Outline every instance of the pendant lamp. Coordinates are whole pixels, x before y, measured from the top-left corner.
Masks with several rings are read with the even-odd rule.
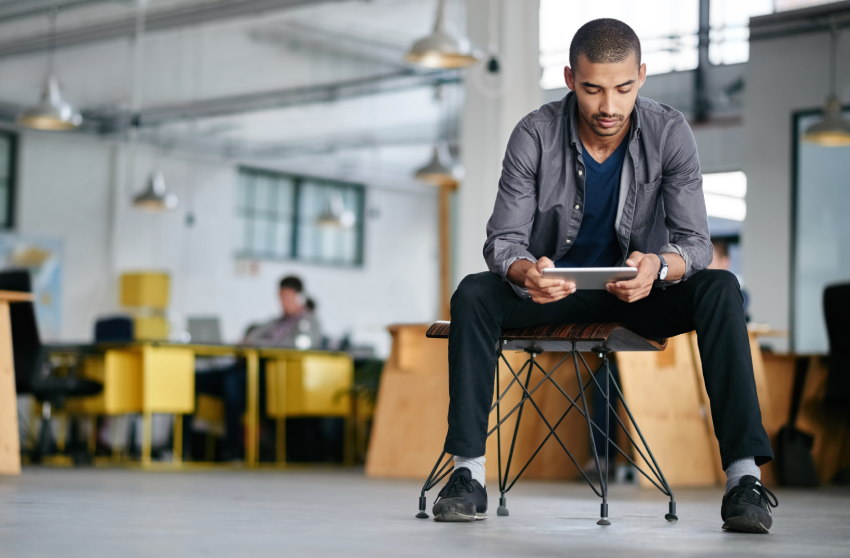
[[[315,225],[320,228],[337,229],[346,229],[350,228],[355,224],[356,218],[353,212],[346,209],[341,196],[334,196],[330,198],[326,208],[315,220]]]
[[[424,166],[418,169],[415,173],[415,178],[424,182],[437,186],[453,186],[457,184],[457,179],[452,169],[444,164],[441,159],[438,146],[434,146],[431,160]]]
[[[51,10],[50,15],[51,25],[48,58],[48,73],[39,103],[22,111],[17,118],[17,123],[24,127],[40,130],[62,131],[76,129],[81,125],[83,120],[80,114],[63,96],[58,79],[54,72],[55,44],[55,28],[56,10]]]
[[[426,37],[416,41],[405,57],[406,62],[428,68],[439,69],[462,68],[476,63],[479,58],[473,51],[469,41],[464,37],[456,37],[447,32],[445,24],[445,0],[439,0],[435,24],[433,32]]]
[[[803,137],[804,141],[827,147],[850,146],[850,122],[842,115],[842,107],[836,95],[836,77],[837,67],[836,52],[838,37],[838,27],[832,27],[831,33],[830,56],[831,60],[830,75],[830,93],[826,101],[822,120],[808,127]]]
[[[133,205],[138,208],[150,211],[157,211],[170,210],[176,208],[178,204],[178,199],[176,195],[167,191],[163,174],[159,170],[150,175],[148,180],[146,189],[134,198]]]

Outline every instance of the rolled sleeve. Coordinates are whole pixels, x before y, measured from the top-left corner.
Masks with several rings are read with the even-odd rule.
[[[662,248],[662,252],[677,253],[683,258],[686,268],[682,280],[686,280],[695,273],[707,267],[712,257],[712,248],[709,236],[709,231],[696,142],[690,128],[681,113],[671,123],[665,136],[663,145],[664,161],[662,184],[662,194],[666,218],[665,223],[669,233],[669,243]],[[661,284],[673,284],[679,281],[665,282]]]
[[[493,213],[487,225],[487,239],[484,245],[484,257],[489,270],[506,280],[509,267],[517,260],[524,259],[534,262],[538,260],[528,251],[530,231],[532,227],[537,206],[536,182],[539,159],[539,146],[524,122],[520,122],[512,133],[507,147]],[[514,285],[515,292],[522,297],[528,297],[526,290]]]

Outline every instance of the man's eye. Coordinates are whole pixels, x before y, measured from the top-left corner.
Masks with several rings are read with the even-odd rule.
[[[600,91],[598,90],[587,89],[586,92],[591,95],[597,94]]]
[[[625,94],[630,92],[630,88],[626,89],[620,89],[619,92]]]

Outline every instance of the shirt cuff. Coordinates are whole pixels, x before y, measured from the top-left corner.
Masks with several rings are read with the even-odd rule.
[[[535,258],[527,256],[516,256],[507,260],[504,269],[504,273],[503,280],[508,282],[515,293],[520,298],[524,299],[530,296],[527,289],[519,286],[510,281],[507,277],[508,270],[512,264],[519,260],[526,260],[534,263],[538,262]]]

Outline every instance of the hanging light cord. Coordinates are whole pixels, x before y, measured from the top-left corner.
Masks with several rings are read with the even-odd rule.
[[[54,64],[56,45],[56,22],[58,14],[58,8],[54,7],[48,11],[49,25],[48,58],[48,79],[53,76],[54,70]]]
[[[489,19],[488,24],[489,30],[488,53],[491,57],[495,57],[499,51],[499,27],[500,15],[499,11],[500,5],[500,0],[490,0],[489,5]]]
[[[830,31],[830,64],[829,87],[830,95],[835,98],[837,98],[836,78],[837,68],[837,48],[839,31],[837,25],[833,24]]]

